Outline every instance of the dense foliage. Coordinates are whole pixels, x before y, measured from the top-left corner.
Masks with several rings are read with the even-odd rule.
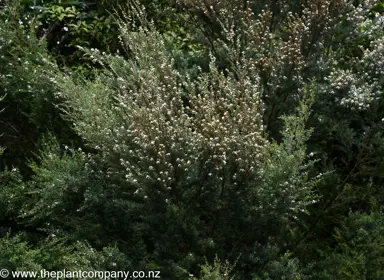
[[[232,0],[126,1],[13,1],[1,2],[0,19],[0,213],[0,267],[12,270],[159,270],[163,279],[384,279],[384,2],[375,0],[257,1]]]

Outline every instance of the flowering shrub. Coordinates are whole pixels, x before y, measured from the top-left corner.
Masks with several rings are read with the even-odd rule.
[[[268,238],[288,229],[298,213],[305,212],[308,205],[316,202],[312,188],[318,179],[307,175],[315,163],[306,156],[305,145],[311,133],[304,127],[310,112],[312,89],[308,89],[296,116],[286,116],[285,123],[284,141],[280,144],[267,140],[262,119],[264,112],[259,78],[251,73],[257,73],[257,68],[243,56],[239,61],[231,61],[231,68],[226,71],[219,70],[212,54],[208,73],[202,72],[193,79],[178,72],[165,46],[164,40],[151,23],[146,23],[139,13],[142,25],[136,28],[131,21],[121,24],[122,42],[131,58],[127,60],[119,56],[105,55],[96,50],[84,51],[104,68],[92,81],[73,79],[67,75],[62,75],[58,78],[60,91],[56,94],[64,100],[63,110],[79,135],[85,140],[86,146],[98,152],[89,155],[87,165],[92,173],[102,173],[103,180],[125,180],[118,188],[126,194],[118,199],[125,203],[130,201],[136,206],[123,210],[131,217],[139,210],[141,218],[131,218],[130,227],[136,228],[135,223],[145,223],[146,233],[138,232],[144,237],[144,242],[153,249],[152,258],[161,263],[173,260],[177,266],[168,273],[183,276],[181,268],[194,269],[202,256],[220,252],[222,256],[226,256],[225,248],[234,246],[229,256],[233,261],[241,251],[250,249]],[[268,226],[265,234],[253,235],[259,226]],[[241,261],[258,263],[248,255],[244,255]],[[244,235],[243,241],[236,245],[236,234]],[[170,244],[168,238],[171,234],[174,238]],[[240,233],[248,227],[249,233]]]
[[[53,116],[59,118],[58,109],[63,118],[53,124],[54,136],[40,142],[40,155],[28,164],[33,176],[24,179],[16,168],[3,172],[0,178],[2,219],[14,222],[28,239],[45,241],[32,245],[44,247],[47,233],[72,245],[81,240],[100,250],[113,244],[119,250],[104,259],[110,266],[116,253],[122,261],[115,265],[132,269],[161,270],[162,277],[215,279],[329,279],[335,273],[339,279],[368,279],[382,275],[380,237],[382,220],[384,151],[383,44],[382,11],[376,1],[320,0],[304,3],[296,1],[198,1],[190,0],[177,3],[184,9],[179,19],[192,20],[188,37],[200,50],[182,51],[169,33],[160,31],[135,1],[118,22],[122,55],[77,46],[79,50],[96,66],[88,76],[57,67],[48,54],[43,42],[24,28],[0,28],[1,36],[12,40],[1,40],[2,60],[11,67],[0,66],[2,87],[15,104],[26,104],[25,100],[32,101],[30,120],[45,126],[46,111],[41,104],[52,104]],[[60,137],[59,123],[70,127],[81,140],[72,144],[69,137]],[[0,243],[10,240],[34,256],[35,252],[27,248],[23,239],[5,237]],[[206,55],[206,62],[190,64]],[[90,264],[87,253],[83,266]],[[371,252],[362,250],[367,245]]]

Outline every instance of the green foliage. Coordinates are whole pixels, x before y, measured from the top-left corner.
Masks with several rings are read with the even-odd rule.
[[[7,269],[15,270],[19,269],[22,270],[37,270],[42,268],[35,260],[38,256],[38,250],[31,250],[26,242],[22,242],[19,237],[11,237],[9,234],[4,237],[0,239],[0,247],[1,251],[0,258],[0,262],[1,266]]]
[[[235,279],[231,276],[236,265],[231,265],[228,261],[224,262],[222,262],[216,257],[214,260],[213,266],[208,263],[205,263],[207,264],[201,266],[201,273],[199,278],[197,279],[206,280],[213,280],[217,279],[226,280]]]
[[[61,119],[60,112],[55,106],[60,102],[52,94],[57,90],[55,78],[59,69],[47,51],[45,41],[37,38],[31,26],[19,23],[20,12],[13,0],[8,5],[1,10],[0,45],[0,93],[6,95],[0,102],[2,109],[0,113],[0,128],[2,132],[1,145],[6,148],[0,162],[0,169],[18,167],[24,176],[29,175],[30,171],[26,163],[28,158],[33,158],[39,147],[39,136],[48,131],[55,133],[59,139],[68,143],[72,142],[76,139],[68,125]]]
[[[77,208],[82,199],[81,194],[84,194],[84,189],[89,182],[87,176],[87,172],[84,168],[84,161],[80,154],[72,151],[73,155],[69,155],[70,151],[64,151],[62,156],[61,150],[58,143],[54,140],[44,144],[39,160],[40,164],[32,163],[30,166],[35,175],[32,176],[31,181],[27,188],[31,198],[25,206],[29,211],[24,215],[32,217],[32,221],[46,221],[50,223],[56,223],[65,224],[66,221],[63,215],[73,216],[76,212]]]
[[[295,115],[283,116],[284,125],[282,134],[283,136],[281,143],[272,143],[268,150],[266,157],[260,171],[261,175],[261,185],[259,189],[261,192],[261,196],[258,200],[264,203],[260,206],[267,215],[271,215],[272,213],[281,219],[288,217],[292,218],[295,213],[305,212],[308,205],[316,202],[313,192],[316,185],[321,179],[321,174],[313,178],[309,177],[309,173],[313,168],[315,161],[307,154],[306,147],[306,142],[310,139],[312,129],[307,129],[306,124],[310,115],[310,109],[314,101],[313,87],[309,90],[305,89],[304,99],[301,102]]]
[[[87,3],[79,1],[61,1],[59,4],[54,1],[44,4],[36,20],[43,26],[49,27],[44,36],[48,37],[53,49],[67,55],[69,51],[78,45],[90,47],[96,47],[110,52],[116,50],[117,26],[111,14],[108,14],[108,10],[105,10],[100,7],[96,7],[90,8]],[[79,53],[72,54],[72,61],[66,61],[74,64],[75,59],[79,59]],[[54,44],[56,41],[56,47]]]
[[[14,169],[10,171],[6,170],[0,173],[0,187],[1,185],[0,194],[0,220],[12,219],[16,219],[21,213],[21,207],[23,203],[23,199],[25,195],[25,187],[23,183],[21,175],[17,169]]]
[[[126,230],[133,231],[147,245],[149,257],[156,263],[169,269],[166,273],[182,278],[190,271],[195,271],[204,256],[213,258],[215,254],[234,262],[241,255],[239,262],[245,262],[249,266],[262,264],[253,256],[252,247],[265,242],[273,236],[276,240],[292,227],[298,213],[306,211],[307,206],[314,203],[313,188],[320,177],[311,178],[308,173],[313,167],[314,161],[307,158],[305,145],[311,133],[305,128],[312,101],[310,89],[302,102],[296,116],[286,116],[285,121],[285,130],[282,143],[267,144],[260,119],[262,112],[258,94],[259,84],[249,76],[245,66],[239,66],[236,73],[222,73],[217,67],[212,56],[209,73],[201,73],[194,81],[184,77],[175,69],[161,36],[151,24],[140,26],[137,32],[132,30],[133,26],[122,23],[121,30],[123,42],[134,60],[126,60],[121,57],[104,55],[97,51],[86,51],[101,65],[105,66],[104,71],[97,73],[92,81],[75,79],[65,75],[59,77],[60,96],[67,101],[62,109],[89,147],[97,151],[97,155],[89,154],[91,170],[108,182],[120,181],[109,198],[125,207],[121,220],[127,215],[131,223]],[[260,227],[267,229],[263,233],[258,232]],[[189,106],[184,106],[185,99],[189,100]],[[232,248],[230,253],[226,252],[228,247]]]
[[[384,224],[383,215],[378,213],[367,214],[359,213],[351,213],[345,220],[339,229],[336,229],[334,236],[335,248],[326,248],[321,251],[324,261],[319,263],[323,269],[319,275],[319,279],[381,279],[384,275],[384,271],[379,268],[383,266],[384,258],[383,246],[384,230]]]
[[[75,46],[79,45],[99,48],[109,52],[115,52],[117,48],[117,38],[118,34],[117,27],[112,15],[114,5],[106,5],[99,3],[95,5],[86,1],[24,1],[25,8],[22,17],[30,20],[23,23],[36,31],[38,37],[42,37],[47,40],[48,47],[50,51],[60,63],[69,65],[76,69],[81,69],[85,66],[89,70],[89,65],[87,61],[82,59],[82,55]]]
[[[93,5],[87,1],[38,1],[32,10],[32,1],[12,1],[0,11],[0,87],[1,103],[0,122],[2,151],[0,181],[0,251],[0,264],[11,269],[47,269],[160,270],[162,277],[173,279],[311,279],[379,279],[383,277],[383,221],[382,216],[384,171],[383,16],[379,1],[338,1],[320,0],[316,2],[218,0],[196,1],[131,1],[112,15],[108,12],[124,3],[120,1],[99,1]]]
[[[127,269],[127,264],[129,263],[117,249],[112,247],[106,248],[100,251],[97,251],[88,245],[80,242],[69,244],[61,240],[54,237],[48,238],[40,243],[39,246],[35,247],[25,241],[21,235],[15,236],[9,234],[0,239],[0,266],[11,271],[39,271],[43,269],[50,271],[59,271],[65,269],[69,271],[76,271],[81,270],[85,271],[104,270],[110,270],[118,268],[123,269]]]
[[[265,279],[271,280],[274,279],[295,280],[299,280],[306,279],[304,275],[301,273],[300,262],[298,259],[293,259],[289,253],[286,253],[279,258],[281,259],[273,260],[267,263],[264,269],[265,272],[262,278],[258,277],[254,280]]]

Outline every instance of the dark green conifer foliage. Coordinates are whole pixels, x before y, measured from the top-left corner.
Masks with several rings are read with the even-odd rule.
[[[119,11],[119,17],[108,16],[87,2],[77,1],[74,9],[66,2],[49,1],[42,6],[44,12],[36,17],[17,1],[7,1],[0,11],[0,107],[0,160],[0,268],[15,270],[63,269],[102,270],[159,270],[164,279],[293,279],[380,279],[384,277],[383,248],[384,92],[384,18],[382,1],[270,1],[210,0],[204,1],[186,0],[173,3],[158,1],[145,12],[136,1]],[[91,15],[90,19],[79,19],[80,25],[62,40],[81,45],[67,53],[61,45],[53,47],[54,41],[68,31],[52,29],[50,35],[41,37],[40,28],[51,25],[78,24],[73,20],[82,14]],[[119,1],[97,3],[97,7],[116,6]],[[85,38],[96,39],[87,46]],[[74,57],[83,53],[86,61]],[[102,34],[109,28],[113,29],[112,34]]]

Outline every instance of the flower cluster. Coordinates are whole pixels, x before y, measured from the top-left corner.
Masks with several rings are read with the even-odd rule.
[[[183,77],[174,68],[173,61],[166,49],[162,38],[149,23],[147,27],[142,27],[132,32],[128,24],[121,27],[122,41],[132,59],[126,60],[119,56],[103,55],[95,50],[91,52],[94,59],[108,66],[112,71],[99,76],[95,81],[78,84],[64,75],[61,80],[61,95],[67,99],[66,110],[70,115],[77,131],[87,141],[90,146],[101,152],[109,162],[118,159],[118,165],[110,167],[109,172],[121,173],[134,187],[131,192],[147,198],[155,191],[166,194],[172,189],[193,184],[205,177],[212,182],[224,182],[229,176],[232,180],[238,176],[255,176],[266,141],[263,136],[264,128],[262,122],[263,112],[257,80],[242,73],[235,78],[233,74],[227,75],[218,70],[212,56],[209,74],[202,74],[195,80]]]
[[[381,75],[383,73],[384,67],[383,61],[384,49],[383,39],[379,38],[371,42],[369,48],[363,50],[363,55],[361,59],[354,59],[350,62],[351,66],[348,70],[341,69],[336,65],[333,70],[327,78],[329,80],[331,87],[331,94],[334,94],[339,101],[340,105],[348,107],[352,109],[363,110],[369,108],[373,101],[378,100],[380,97],[383,86]]]

